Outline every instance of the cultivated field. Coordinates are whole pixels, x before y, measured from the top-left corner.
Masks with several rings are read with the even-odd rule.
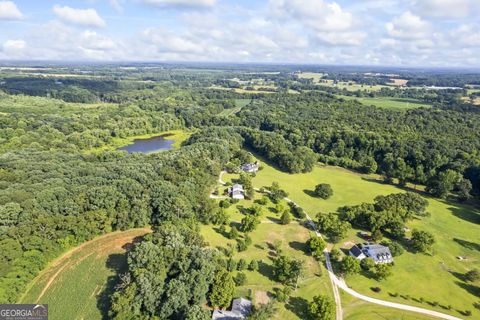
[[[78,246],[51,263],[30,285],[24,295],[20,298],[19,303],[45,303],[49,304],[50,319],[54,320],[73,319],[101,319],[105,317],[109,307],[109,300],[115,284],[117,275],[126,269],[126,251],[131,244],[151,230],[145,228],[112,233],[102,236]]]
[[[480,312],[473,307],[473,303],[479,301],[480,289],[479,285],[465,282],[461,276],[467,271],[480,266],[480,215],[479,210],[469,206],[445,202],[428,197],[430,217],[412,221],[407,226],[412,229],[417,228],[433,233],[436,239],[433,256],[412,253],[407,251],[395,259],[395,265],[393,269],[393,276],[381,282],[358,275],[348,278],[347,283],[355,290],[363,294],[400,303],[415,305],[462,317],[458,311],[471,310],[475,318],[480,316]],[[263,162],[264,169],[253,180],[255,187],[269,186],[275,180],[289,193],[289,198],[299,204],[312,216],[319,212],[334,212],[339,206],[359,204],[363,202],[372,202],[376,195],[403,192],[403,190],[391,185],[384,184],[371,177],[357,174],[341,168],[326,166],[318,166],[311,173],[294,175],[281,172]],[[308,193],[319,183],[330,183],[335,194],[328,200],[313,198]],[[337,246],[349,248],[352,242],[360,241],[356,234],[359,230],[353,230]],[[370,287],[381,287],[381,293],[373,293]],[[465,256],[468,260],[460,261],[456,256]],[[453,306],[451,310],[444,309],[449,305]],[[398,293],[398,297],[391,297],[394,293]],[[420,298],[424,299],[423,303],[417,302]]]

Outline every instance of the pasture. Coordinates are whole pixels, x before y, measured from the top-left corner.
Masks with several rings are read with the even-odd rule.
[[[382,108],[404,110],[423,107],[427,108],[432,106],[431,105],[417,99],[400,98],[388,97],[384,97],[368,98],[348,96],[341,95],[337,95],[337,97],[342,98],[346,100],[356,100],[365,105],[371,105]]]
[[[479,284],[465,282],[462,277],[465,272],[474,268],[480,268],[480,212],[472,207],[426,197],[429,203],[428,210],[432,216],[418,220],[414,220],[407,224],[410,229],[416,228],[431,232],[436,238],[433,256],[405,251],[402,256],[396,257],[392,276],[386,280],[379,282],[361,275],[349,277],[346,282],[355,290],[364,294],[395,302],[416,305],[461,317],[460,311],[470,310],[476,317],[480,317],[480,312],[472,306],[479,300],[480,289]],[[259,172],[253,181],[255,187],[269,186],[274,181],[279,182],[280,186],[289,193],[289,198],[301,206],[313,217],[317,213],[335,212],[339,206],[359,204],[363,202],[372,202],[375,196],[403,192],[404,190],[378,181],[375,176],[366,176],[336,167],[324,166],[316,166],[312,172],[304,174],[290,174],[282,172],[263,162],[264,169]],[[329,183],[335,192],[330,199],[324,200],[309,196],[317,183]],[[361,241],[357,236],[358,230],[353,229],[337,246],[347,250],[353,242]],[[377,286],[382,288],[382,293],[374,293],[369,289]],[[467,260],[459,261],[456,256],[466,256]],[[416,302],[413,298],[423,298],[423,303]],[[448,305],[452,305],[452,310],[445,309]],[[412,297],[409,300],[399,295]],[[397,297],[390,295],[399,293]]]
[[[50,319],[54,320],[73,319],[101,319],[106,317],[109,307],[110,296],[114,289],[118,274],[126,271],[126,251],[131,244],[151,230],[143,228],[141,229],[132,229],[127,231],[110,233],[85,243],[69,251],[54,261],[38,276],[32,282],[23,296],[19,299],[18,303],[45,303],[49,304]]]

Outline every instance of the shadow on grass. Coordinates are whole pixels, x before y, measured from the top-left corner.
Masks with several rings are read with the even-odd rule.
[[[273,266],[270,265],[262,261],[258,261],[258,267],[259,265],[258,271],[260,274],[268,278],[269,280],[274,281],[275,281],[275,279],[273,271]]]
[[[102,315],[102,319],[109,319],[108,312],[111,306],[111,297],[115,291],[115,287],[118,283],[119,280],[118,275],[127,271],[127,258],[125,253],[121,254],[112,254],[108,256],[106,263],[107,267],[115,272],[115,275],[108,277],[104,288],[97,297],[97,307],[100,311]]]
[[[451,210],[454,216],[458,217],[468,222],[470,222],[476,224],[480,224],[480,213],[475,210],[471,208],[473,210],[468,210],[468,209],[460,207],[450,207],[449,210]]]
[[[309,254],[308,246],[303,242],[296,241],[292,241],[288,243],[289,245],[292,249],[300,251],[305,254]]]
[[[303,192],[308,195],[315,198],[319,198],[318,197],[313,190],[303,189]]]
[[[453,239],[453,240],[462,246],[468,249],[473,250],[480,251],[480,244],[473,242],[468,241],[456,238]]]
[[[299,297],[291,297],[289,300],[288,304],[285,305],[285,308],[295,314],[299,319],[310,320],[312,319],[311,315],[309,314],[308,309],[309,304],[307,300],[303,298]]]
[[[268,216],[267,219],[277,224],[280,224],[281,220],[273,217]]]
[[[457,281],[456,280],[456,284],[461,287],[467,291],[471,294],[477,296],[475,297],[480,297],[480,287],[478,287],[478,286],[465,283]]]

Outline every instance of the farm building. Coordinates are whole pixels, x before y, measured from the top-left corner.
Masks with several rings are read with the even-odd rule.
[[[257,160],[256,162],[250,163],[246,163],[241,166],[241,170],[245,172],[254,173],[258,172],[259,168],[259,164]]]
[[[228,188],[228,194],[234,199],[244,199],[244,190],[242,185],[238,184],[234,184],[232,187]]]
[[[382,245],[376,244],[367,244],[363,245],[361,249],[356,245],[355,245],[349,250],[349,254],[359,260],[362,260],[368,257],[373,259],[376,264],[391,263],[393,262],[393,258],[390,251],[388,247]]]
[[[252,308],[252,304],[250,300],[242,298],[233,299],[231,311],[218,310],[214,310],[212,316],[212,320],[238,320],[245,319],[250,313]]]

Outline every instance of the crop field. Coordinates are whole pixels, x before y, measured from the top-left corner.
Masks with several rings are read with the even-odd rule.
[[[151,230],[146,229],[132,229],[127,231],[110,233],[85,243],[71,250],[53,262],[31,283],[26,292],[20,299],[18,303],[49,303],[49,314],[51,320],[76,319],[87,319],[92,320],[105,318],[109,305],[110,295],[113,291],[117,275],[126,269],[126,257],[125,253],[129,246]]]
[[[431,107],[431,105],[417,99],[400,98],[386,97],[368,98],[347,96],[341,95],[337,96],[346,100],[356,100],[360,102],[365,105],[373,105],[378,107],[402,110],[411,109],[415,108],[426,107],[426,108]]]
[[[326,269],[307,254],[308,249],[305,243],[312,235],[312,231],[293,219],[289,225],[280,225],[279,216],[274,212],[273,205],[270,201],[264,208],[260,223],[256,230],[250,233],[252,244],[246,251],[234,253],[234,260],[244,259],[249,263],[253,260],[260,261],[258,271],[243,271],[247,277],[247,284],[237,288],[236,296],[251,297],[254,302],[259,302],[259,297],[265,297],[265,293],[270,299],[274,288],[282,288],[281,284],[274,280],[272,270],[272,258],[275,254],[270,247],[274,241],[281,241],[282,254],[305,261],[305,272],[299,281],[299,286],[297,290],[293,291],[289,303],[280,306],[276,319],[305,319],[305,307],[314,295],[322,294],[333,295]],[[234,240],[229,239],[219,231],[217,227],[211,226],[202,226],[201,232],[208,244],[213,247],[226,247],[230,244],[235,244]],[[243,200],[229,207],[227,211],[231,221],[230,226],[239,225],[243,215],[239,209],[250,207],[254,201]],[[237,175],[226,175],[221,179],[228,181],[239,176]],[[261,196],[257,192],[257,197]]]
[[[479,300],[480,288],[478,284],[465,282],[461,276],[467,271],[480,266],[480,214],[479,210],[470,206],[457,204],[426,197],[429,203],[427,210],[431,213],[429,217],[407,223],[410,229],[416,228],[431,232],[436,238],[433,256],[405,251],[401,256],[396,257],[392,276],[386,280],[379,282],[361,275],[356,275],[348,278],[347,283],[355,290],[363,294],[400,303],[415,305],[462,317],[459,311],[471,310],[475,317],[480,317],[480,312],[472,306]],[[280,186],[289,193],[289,198],[299,204],[312,216],[319,212],[335,212],[339,206],[359,204],[363,202],[372,202],[375,196],[403,192],[403,190],[391,185],[383,184],[374,177],[357,174],[341,168],[326,166],[317,166],[311,173],[301,174],[290,174],[279,171],[263,162],[264,169],[257,174],[253,181],[255,187],[269,186],[274,181],[279,182]],[[331,199],[325,200],[309,196],[317,183],[329,183],[335,192]],[[349,248],[352,242],[361,241],[356,235],[359,230],[352,229],[348,236],[339,243],[339,247]],[[370,287],[381,287],[381,293],[373,293]],[[466,260],[460,261],[457,256],[465,256]],[[451,310],[445,309],[451,304]]]
[[[325,75],[324,73],[306,72],[302,72],[297,75],[299,79],[312,79],[314,83],[318,83],[321,78]]]

